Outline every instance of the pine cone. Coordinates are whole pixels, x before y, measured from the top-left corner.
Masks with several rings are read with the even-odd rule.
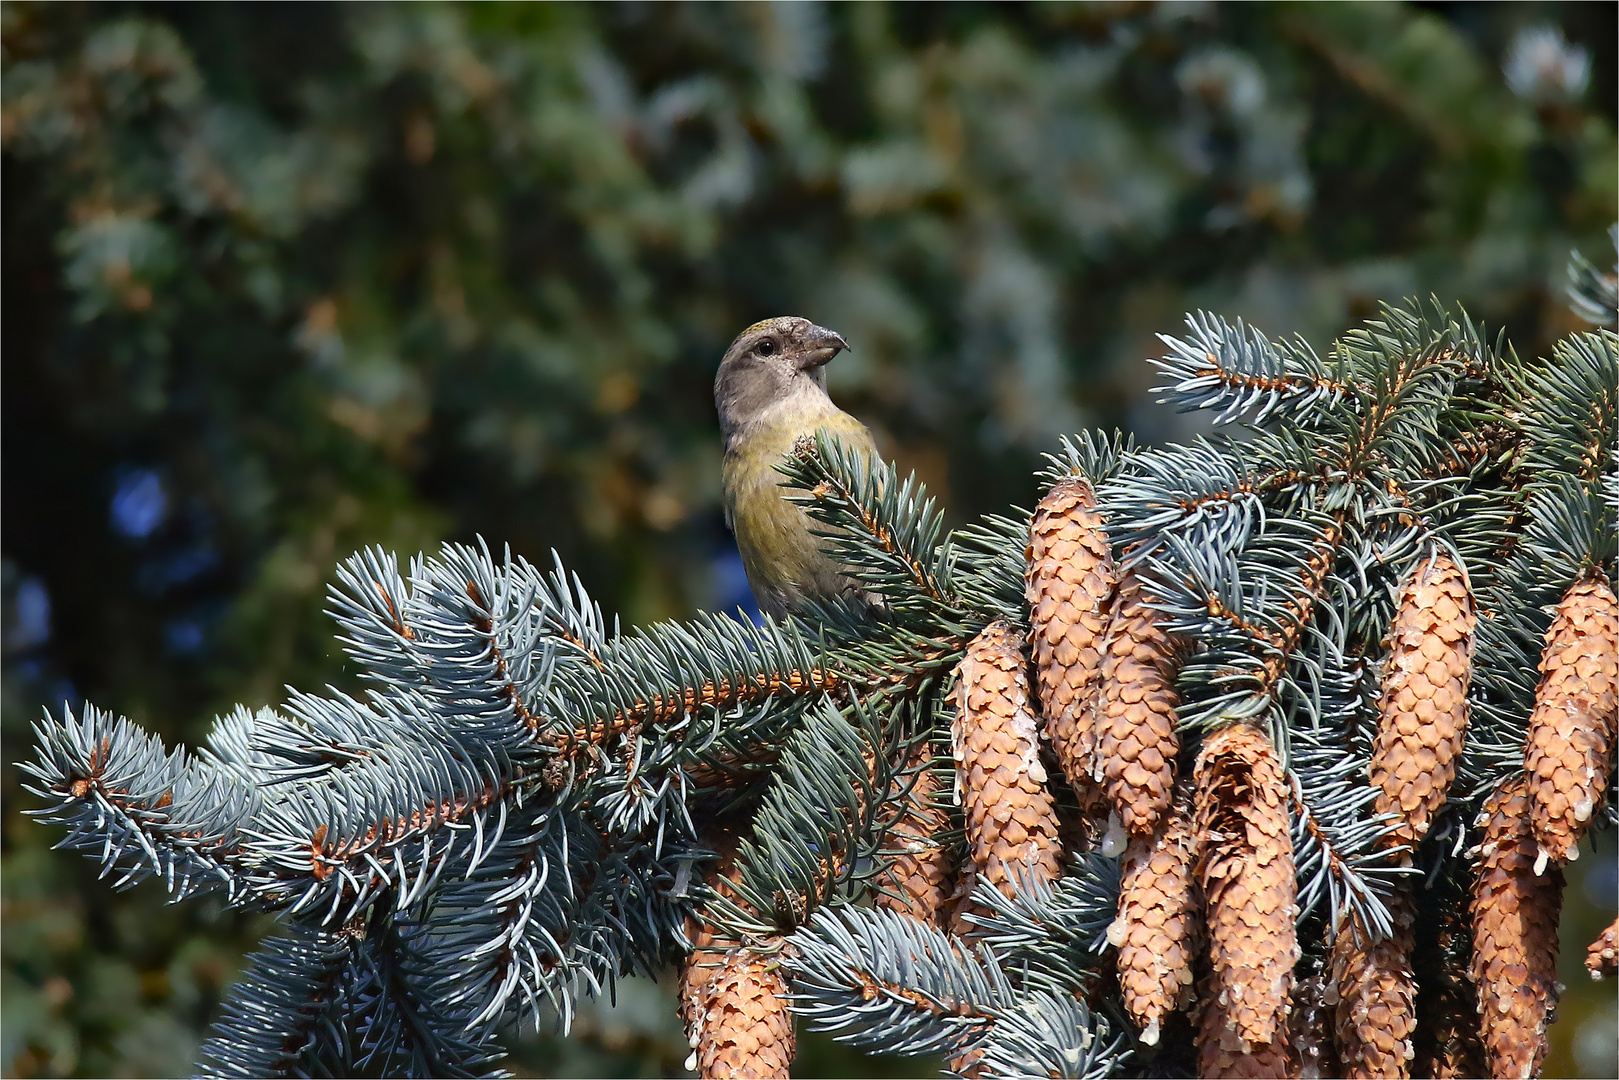
[[[1195,874],[1195,848],[1189,791],[1180,783],[1176,800],[1152,836],[1131,838],[1122,863],[1118,915],[1107,936],[1118,945],[1117,970],[1125,1006],[1143,1032],[1141,1041],[1149,1046],[1157,1043],[1162,1018],[1175,1009],[1191,986],[1202,911]]]
[[[678,991],[678,1012],[684,1023],[690,1044],[695,1050],[701,1039],[700,1019],[705,988],[726,956],[730,943],[723,941],[717,927],[695,914],[686,921],[686,933],[693,946],[682,962]],[[719,853],[715,865],[704,874],[704,883],[719,894],[735,900],[734,884],[740,880],[740,869],[736,863],[737,839],[728,830],[713,830],[704,840]]]
[[[969,646],[958,670],[958,709],[952,728],[958,799],[964,807],[967,840],[977,876],[989,881],[1009,896],[1020,874],[1053,881],[1062,872],[1059,827],[1052,797],[1044,785],[1048,777],[1040,761],[1036,721],[1030,707],[1021,635],[1005,620],[988,624]]]
[[[1102,665],[1102,697],[1097,721],[1095,753],[1107,796],[1130,835],[1150,835],[1171,799],[1179,743],[1175,728],[1178,700],[1173,681],[1179,660],[1178,643],[1162,629],[1165,616],[1149,606],[1139,578],[1132,571],[1121,580]]]
[[[1586,960],[1586,967],[1594,981],[1616,974],[1616,961],[1619,961],[1619,920],[1615,920],[1592,944],[1589,948]]]
[[[1223,1023],[1240,1039],[1256,1046],[1284,1040],[1293,967],[1299,956],[1295,925],[1297,913],[1295,868],[1289,823],[1287,782],[1266,735],[1239,723],[1206,736],[1194,770],[1196,828],[1203,845],[1198,871],[1207,909],[1217,1000],[1228,1016]]]
[[[696,917],[688,921],[687,933],[694,946],[682,964],[678,990],[679,1009],[693,1052],[691,1066],[704,1078],[787,1077],[796,1046],[792,1017],[785,1004],[789,988],[775,961],[748,948],[733,948],[713,924]],[[739,901],[734,887],[741,877],[736,861],[737,837],[722,828],[705,838],[720,856],[716,864],[705,876],[706,883],[721,895]]]
[[[1528,775],[1534,836],[1547,856],[1561,863],[1577,857],[1577,847],[1606,791],[1619,712],[1619,600],[1600,574],[1575,583],[1566,593],[1547,632],[1539,670],[1543,673],[1529,725],[1525,766]]]
[[[1294,1075],[1304,1080],[1318,1080],[1341,1075],[1335,1051],[1333,1006],[1327,1002],[1328,977],[1321,958],[1313,963],[1313,973],[1297,981],[1292,994],[1292,1007],[1288,1027],[1290,1045],[1295,1067]]]
[[[1447,987],[1433,994],[1424,994],[1419,1004],[1421,1021],[1411,1075],[1439,1080],[1467,1080],[1488,1075],[1480,1034],[1480,1019],[1475,1000],[1472,996]]]
[[[890,847],[897,850],[885,870],[872,882],[879,890],[874,901],[878,907],[902,912],[943,930],[942,914],[952,893],[952,852],[936,839],[950,827],[947,813],[934,802],[939,786],[936,772],[925,762],[931,760],[931,750],[925,744],[918,747],[906,770],[915,773],[908,794],[899,780],[889,798],[904,799],[903,808],[890,833]]]
[[[1414,941],[1415,903],[1409,891],[1402,889],[1389,903],[1394,928],[1391,936],[1375,939],[1358,918],[1345,923],[1337,933],[1333,948],[1333,972],[1338,998],[1335,1019],[1339,1053],[1346,1078],[1409,1077],[1417,1017],[1415,1008],[1416,982],[1410,965]]]
[[[1277,1041],[1256,1043],[1244,1040],[1231,1023],[1235,1011],[1221,1004],[1219,988],[1211,983],[1205,985],[1196,1036],[1198,1051],[1198,1075],[1206,1080],[1233,1078],[1237,1080],[1278,1080],[1296,1075],[1295,1063],[1283,1028]]]
[[[1469,972],[1472,950],[1470,920],[1466,902],[1455,891],[1459,882],[1440,882],[1435,890],[1423,892],[1423,909],[1417,925],[1417,942],[1413,964],[1420,988],[1416,1008],[1418,1019],[1412,1075],[1418,1077],[1466,1078],[1488,1076],[1482,1039],[1477,993]]]
[[[1489,796],[1477,825],[1485,831],[1479,847],[1471,910],[1475,942],[1471,970],[1477,988],[1484,1041],[1492,1077],[1527,1077],[1538,1073],[1546,1052],[1546,1025],[1556,1002],[1557,929],[1564,881],[1560,867],[1553,866],[1540,875],[1534,873],[1538,850],[1530,820],[1530,803],[1525,778],[1516,777]]]
[[[1026,590],[1032,625],[1030,640],[1046,732],[1067,778],[1084,803],[1092,787],[1096,703],[1111,603],[1117,579],[1110,549],[1090,485],[1076,476],[1056,483],[1038,505],[1033,516],[1027,557]]]
[[[1377,789],[1376,812],[1396,814],[1402,819],[1389,841],[1415,849],[1445,801],[1465,735],[1475,615],[1465,576],[1447,555],[1437,554],[1417,567],[1404,588],[1390,634],[1390,653],[1384,665],[1380,718],[1369,771],[1372,784]]]
[[[793,1019],[787,1005],[788,985],[776,962],[745,947],[727,952],[719,966],[693,991],[688,1015],[699,1033],[694,1049],[698,1074],[706,1080],[726,1078],[786,1078],[797,1047]]]

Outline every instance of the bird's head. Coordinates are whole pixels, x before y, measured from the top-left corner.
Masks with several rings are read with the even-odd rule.
[[[758,417],[769,407],[799,394],[825,395],[825,364],[848,345],[839,334],[799,317],[784,316],[763,320],[743,330],[726,351],[715,379],[715,398],[723,432],[728,436]]]

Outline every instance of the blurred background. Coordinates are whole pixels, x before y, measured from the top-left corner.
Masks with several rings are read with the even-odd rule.
[[[710,384],[719,355],[738,329],[766,315],[797,313],[839,330],[854,346],[828,373],[834,398],[872,425],[885,452],[924,477],[957,522],[1036,498],[1032,470],[1064,431],[1119,425],[1152,442],[1186,434],[1148,395],[1155,338],[1200,306],[1323,346],[1382,301],[1436,293],[1536,354],[1576,326],[1561,293],[1570,248],[1607,263],[1616,204],[1615,4],[497,5],[6,4],[0,5],[0,180],[3,184],[3,969],[0,1068],[12,1076],[183,1075],[212,1010],[265,923],[205,899],[167,907],[155,886],[114,894],[86,859],[47,852],[56,833],[28,822],[16,768],[41,709],[89,700],[187,743],[234,703],[275,703],[286,685],[353,687],[322,604],[337,559],[374,542],[404,553],[478,535],[538,562],[556,550],[607,606],[631,623],[747,604],[746,584],[718,508],[719,451]],[[1615,994],[1581,970],[1586,943],[1612,918],[1618,884],[1612,832],[1572,879],[1564,921],[1565,997],[1546,1076],[1617,1076]],[[567,1040],[531,1036],[513,1043],[522,1075],[678,1075],[687,1049],[663,989],[633,982]],[[917,1063],[871,1062],[811,1038],[800,1075],[915,1073]]]

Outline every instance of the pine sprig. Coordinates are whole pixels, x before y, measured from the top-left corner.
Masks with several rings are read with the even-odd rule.
[[[1608,329],[1575,334],[1557,343],[1551,362],[1527,375],[1526,401],[1531,403],[1524,426],[1528,441],[1524,466],[1532,476],[1571,476],[1592,484],[1603,471],[1615,426],[1619,421],[1619,335]]]
[[[1137,452],[1134,436],[1117,430],[1110,433],[1090,430],[1071,436],[1061,436],[1061,453],[1044,455],[1048,465],[1037,475],[1044,486],[1049,486],[1071,476],[1083,477],[1095,487],[1132,468],[1134,456]]]
[[[19,766],[32,780],[26,788],[52,805],[28,812],[48,824],[67,824],[68,833],[58,846],[81,850],[101,863],[103,877],[118,871],[114,886],[123,889],[155,875],[176,899],[222,887],[234,895],[241,885],[230,869],[230,861],[240,854],[242,830],[263,811],[264,799],[259,788],[242,775],[205,760],[194,760],[182,750],[166,751],[159,738],[88,704],[79,718],[67,710],[62,721],[35,724],[38,759]]]
[[[1016,1010],[1018,998],[992,952],[969,947],[905,915],[889,911],[849,908],[817,914],[788,940],[794,951],[784,961],[793,975],[793,1009],[816,1030],[829,1032],[842,1041],[877,1053],[961,1055],[982,1042],[997,1019]]]
[[[354,934],[296,925],[287,932],[267,939],[250,961],[246,975],[231,988],[214,1029],[199,1051],[198,1076],[211,1078],[338,1075],[355,1062],[346,1026],[336,1014],[344,1007],[341,991],[354,951]]]
[[[1158,335],[1170,353],[1151,362],[1170,383],[1153,391],[1163,395],[1159,400],[1183,412],[1198,410],[1214,414],[1214,424],[1227,424],[1245,416],[1247,422],[1257,426],[1274,417],[1301,418],[1345,396],[1348,388],[1305,342],[1277,345],[1239,320],[1234,326],[1206,311],[1187,316],[1188,338]]]
[[[1417,471],[1435,462],[1434,448],[1426,435],[1435,428],[1439,414],[1447,407],[1457,378],[1479,363],[1486,350],[1478,333],[1466,316],[1454,321],[1435,303],[1429,310],[1415,304],[1404,307],[1383,306],[1381,318],[1349,331],[1332,352],[1354,391],[1341,408],[1322,409],[1319,419],[1322,431],[1341,440],[1334,455],[1338,467],[1352,479],[1387,463],[1414,465]]]
[[[1364,782],[1369,757],[1361,752],[1344,753],[1328,733],[1301,726],[1291,730],[1289,778],[1293,788],[1292,828],[1295,864],[1299,878],[1299,923],[1320,914],[1335,926],[1345,911],[1379,937],[1393,932],[1387,900],[1409,871],[1400,864],[1401,849],[1386,844],[1395,822],[1379,818],[1370,811],[1375,792]],[[1356,708],[1349,701],[1339,707]]]
[[[1133,1049],[1120,1021],[1108,1019],[1071,994],[1041,990],[1029,990],[1020,1008],[1000,1018],[982,1047],[975,1070],[990,1076],[1032,1076],[1091,1080],[1116,1075],[1131,1063]]]
[[[1094,852],[1083,854],[1067,876],[1050,884],[1025,875],[1011,896],[983,882],[971,894],[981,910],[966,915],[983,942],[1022,971],[1025,982],[1033,979],[1051,987],[1074,992],[1087,989],[1096,978],[1119,905],[1120,869],[1117,860]]]
[[[887,760],[891,751],[876,718],[857,705],[847,714],[825,705],[806,714],[803,724],[789,740],[773,773],[772,784],[754,818],[753,835],[740,845],[741,880],[734,887],[746,906],[719,905],[742,932],[762,935],[790,930],[823,905],[850,898],[857,872],[877,855],[882,843],[883,802],[894,779]],[[749,908],[771,921],[762,923],[746,914]]]
[[[867,588],[883,597],[883,606],[896,615],[922,615],[954,603],[945,554],[939,543],[943,532],[943,511],[913,474],[901,480],[895,467],[887,463],[868,464],[863,456],[849,449],[823,430],[798,442],[780,468],[792,486],[803,493],[788,496],[826,527],[827,550],[837,561],[853,570]]]
[[[1571,309],[1584,320],[1598,326],[1619,331],[1619,222],[1609,228],[1609,238],[1616,251],[1614,272],[1606,274],[1599,270],[1578,251],[1571,252],[1567,273],[1569,279],[1568,292]]]

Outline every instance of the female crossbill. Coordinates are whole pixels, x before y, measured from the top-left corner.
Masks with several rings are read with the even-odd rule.
[[[798,317],[778,317],[758,322],[741,332],[724,355],[715,379],[715,396],[724,442],[723,493],[726,518],[735,535],[749,583],[761,610],[777,618],[801,610],[803,599],[829,600],[852,593],[862,595],[853,579],[824,552],[803,509],[786,500],[777,466],[799,438],[821,429],[874,462],[878,456],[871,434],[861,422],[839,409],[826,393],[824,365],[848,345],[839,334]]]

